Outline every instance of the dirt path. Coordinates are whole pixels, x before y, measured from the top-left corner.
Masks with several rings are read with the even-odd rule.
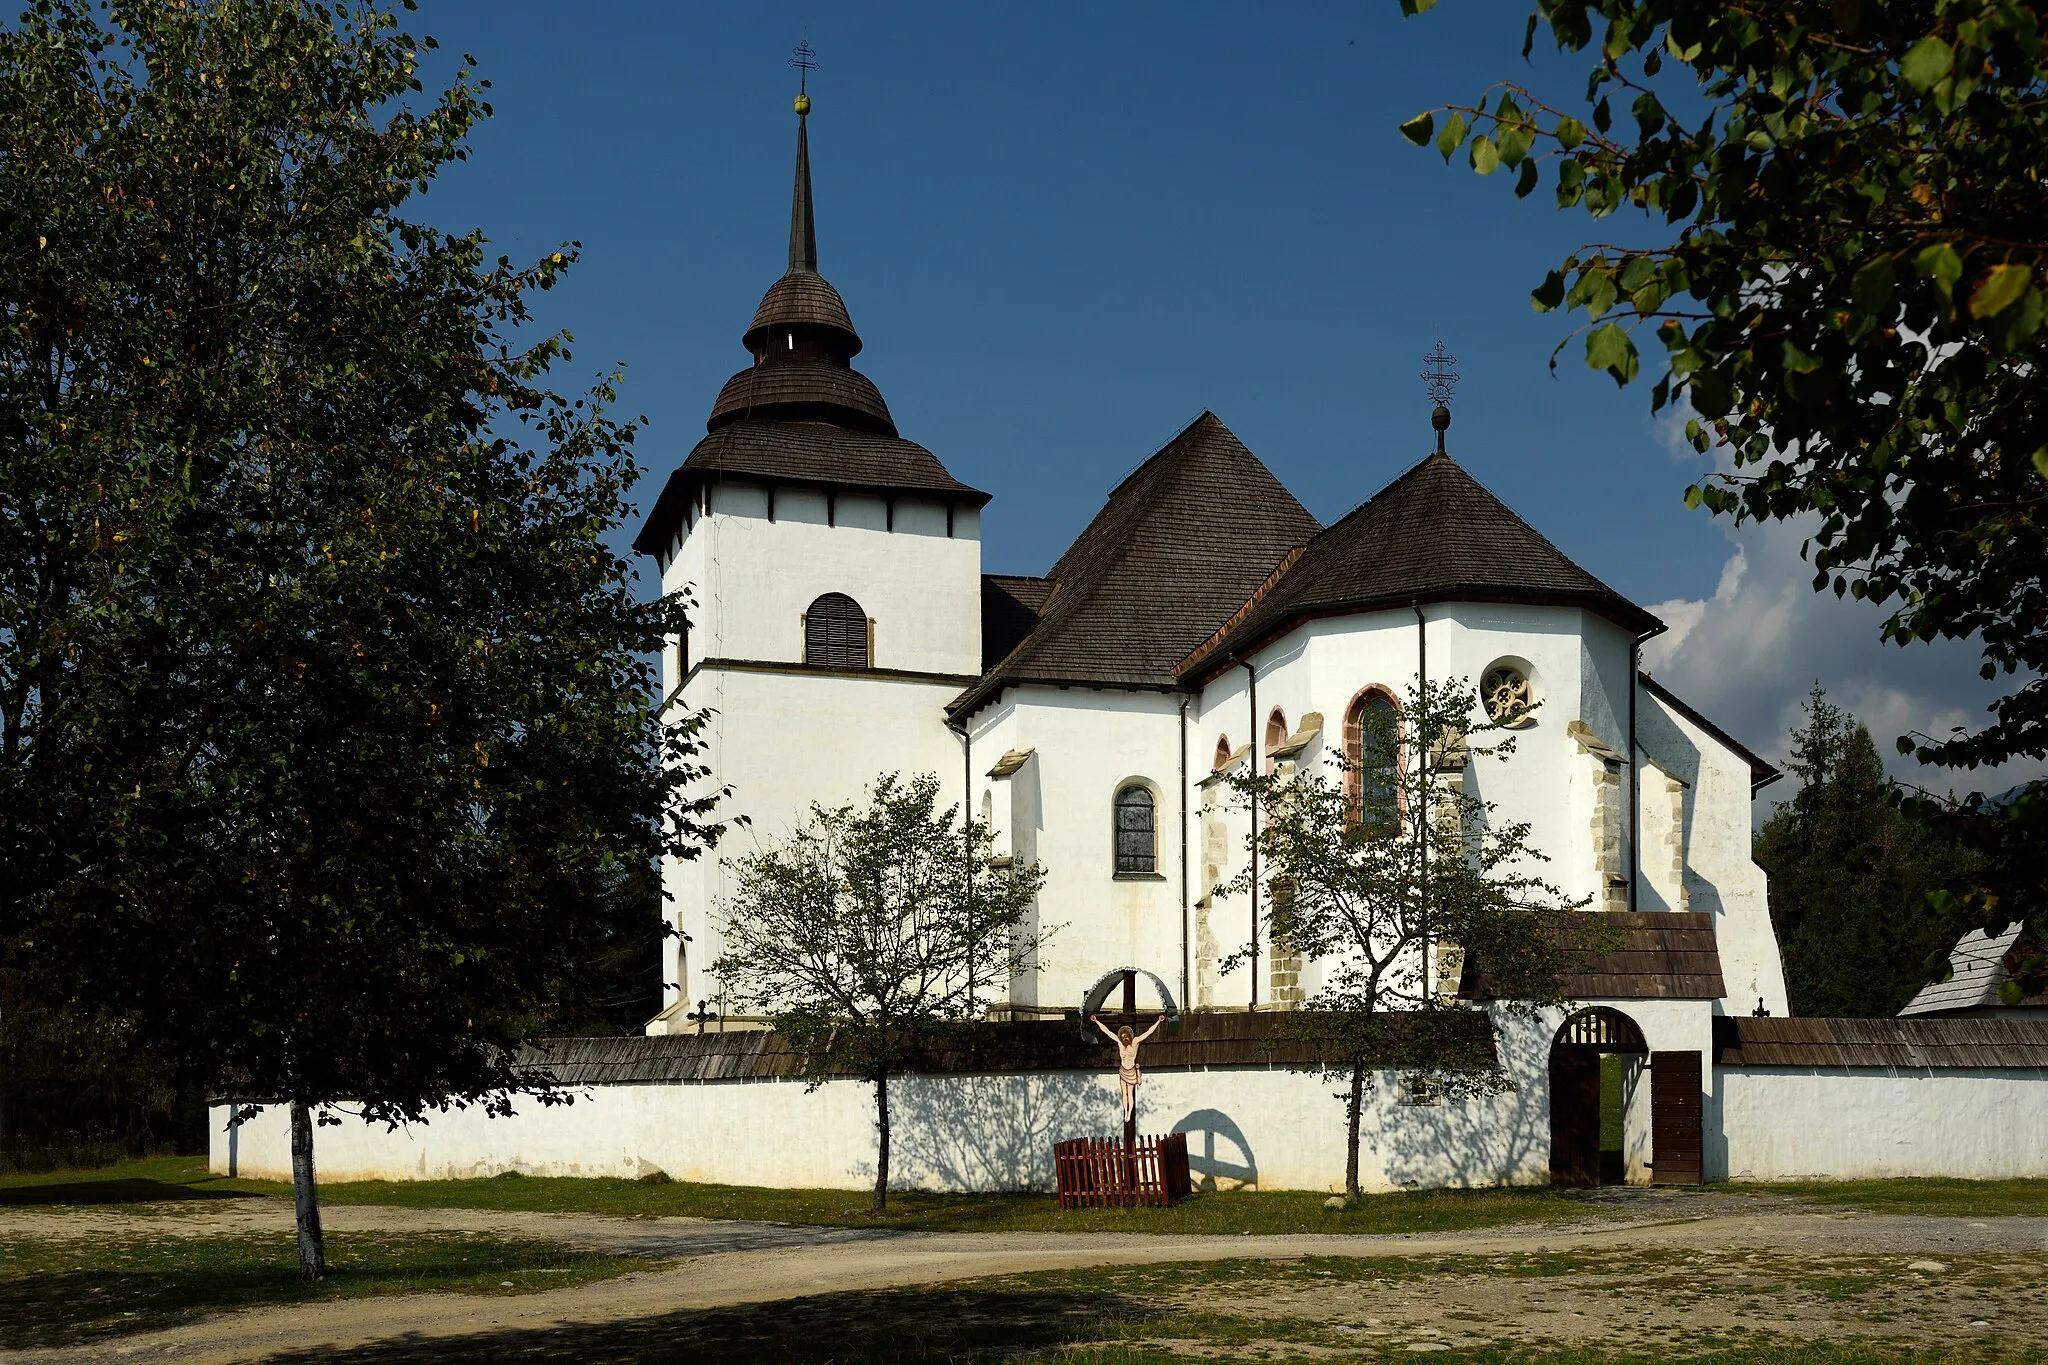
[[[475,1334],[536,1333],[705,1309],[1034,1271],[1248,1258],[1283,1262],[1303,1256],[1437,1258],[1591,1252],[1647,1255],[1658,1251],[1803,1257],[1914,1253],[1949,1256],[2048,1251],[2048,1218],[1972,1220],[1785,1211],[1737,1212],[1718,1199],[1711,1214],[1623,1223],[1508,1228],[1442,1235],[1188,1237],[1027,1233],[927,1234],[712,1221],[335,1206],[323,1212],[331,1228],[400,1231],[456,1230],[540,1237],[673,1262],[656,1269],[570,1289],[491,1299],[449,1294],[360,1299],[245,1311],[84,1347],[4,1354],[5,1360],[76,1361],[135,1357],[189,1361],[243,1361],[289,1352],[329,1352],[376,1343],[446,1349]],[[289,1227],[290,1209],[280,1201],[248,1201],[193,1214],[160,1217],[107,1210],[5,1211],[0,1232],[24,1236],[199,1235]],[[1514,1285],[1466,1284],[1456,1297],[1473,1321],[1508,1320],[1534,1311]],[[1590,1315],[1582,1306],[1560,1306],[1554,1293],[1543,1309],[1556,1317],[1562,1339],[1574,1338],[1577,1317],[1589,1333],[1627,1305]],[[1401,1294],[1380,1297],[1396,1317]],[[1376,1331],[1378,1317],[1355,1324],[1360,1333]]]

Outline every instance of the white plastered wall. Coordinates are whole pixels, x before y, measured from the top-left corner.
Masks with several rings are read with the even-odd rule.
[[[2048,1177],[2048,1068],[1936,1070],[1743,1068],[1717,1068],[1708,1107],[1704,1173],[1709,1180],[1877,1179],[1909,1176],[1996,1179]]]
[[[580,1092],[572,1105],[547,1107],[521,1099],[512,1118],[493,1119],[472,1108],[393,1132],[349,1116],[317,1132],[317,1163],[323,1180],[475,1178],[516,1170],[529,1175],[637,1177],[659,1170],[681,1180],[777,1187],[860,1189],[872,1183],[875,1166],[874,1092],[865,1082],[832,1081],[811,1092],[799,1080],[607,1086]],[[1051,1188],[1051,1143],[1073,1135],[1109,1136],[1118,1126],[1115,1073],[1110,1071],[897,1078],[891,1085],[892,1182],[896,1187],[959,1191]],[[1344,1112],[1331,1081],[1266,1066],[1147,1072],[1140,1095],[1141,1132],[1188,1132],[1192,1173],[1199,1187],[1340,1190],[1344,1168]],[[1378,1080],[1362,1124],[1361,1181],[1369,1189],[1540,1183],[1547,1178],[1547,1131],[1538,1096],[1521,1093],[1422,1108],[1400,1104],[1390,1077]],[[272,1106],[242,1125],[234,1140],[236,1169],[247,1178],[290,1179],[289,1124],[284,1110]],[[212,1169],[229,1170],[227,1109],[213,1110]]]
[[[680,999],[720,1001],[718,986],[705,970],[720,951],[716,920],[732,882],[725,861],[785,839],[801,824],[813,802],[828,805],[857,800],[882,773],[936,773],[946,803],[962,800],[964,767],[960,740],[945,726],[943,706],[960,690],[956,683],[845,675],[704,668],[684,692],[684,706],[712,710],[705,732],[717,784],[731,784],[733,794],[719,805],[718,819],[747,815],[750,825],[730,828],[718,848],[693,860],[670,859],[664,866],[671,911],[690,940],[685,945],[689,971]],[[685,1031],[688,1022],[672,1017],[654,1031]],[[745,1012],[736,1002],[725,1002],[725,1013]],[[679,993],[670,991],[664,1004],[674,1004]]]
[[[1684,849],[1683,900],[1688,910],[1713,914],[1729,1013],[1750,1014],[1760,1002],[1773,1015],[1789,1014],[1780,954],[1769,914],[1767,877],[1751,858],[1751,773],[1747,760],[1645,689],[1639,697],[1637,724],[1638,757],[1644,762],[1643,800],[1646,862],[1668,846],[1648,836],[1655,826],[1666,839],[1674,833],[1661,828],[1670,808],[1664,775],[1683,783],[1682,821],[1674,836]],[[1678,908],[1651,903],[1669,893],[1653,884],[1642,908]]]
[[[969,676],[980,672],[980,551],[978,510],[956,506],[949,521],[944,504],[907,497],[895,498],[893,518],[887,501],[877,495],[836,493],[829,509],[825,491],[784,487],[774,493],[774,520],[768,518],[768,490],[744,483],[723,483],[709,491],[710,511],[689,516],[662,574],[665,591],[691,590],[698,604],[692,625],[691,657],[794,663],[802,662],[802,616],[818,595],[841,591],[856,600],[874,622],[874,668]]]
[[[1030,921],[1045,938],[1036,973],[1014,984],[1013,1003],[1048,1009],[1078,1007],[1089,987],[1108,970],[1133,966],[1153,973],[1181,996],[1183,945],[1180,829],[1187,803],[1181,781],[1181,727],[1179,697],[1165,693],[1103,688],[1031,685],[1011,689],[972,719],[977,810],[986,795],[995,818],[997,847],[1044,868],[1047,876]],[[1116,792],[1129,781],[1144,784],[1155,796],[1155,874],[1119,877],[1115,872],[1112,805]],[[989,770],[1006,750],[1032,750],[1029,762],[1010,778],[990,778]]]

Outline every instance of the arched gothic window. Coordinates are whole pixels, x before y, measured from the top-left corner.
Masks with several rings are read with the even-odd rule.
[[[817,597],[804,615],[804,663],[811,667],[842,669],[864,669],[870,666],[870,639],[868,619],[860,605],[847,595],[835,592]]]
[[[1138,782],[1125,784],[1116,794],[1114,807],[1115,870],[1117,874],[1156,874],[1156,814],[1154,797],[1149,788]]]
[[[1276,764],[1272,756],[1273,751],[1285,742],[1289,734],[1286,718],[1283,711],[1276,707],[1270,713],[1265,727],[1263,760],[1266,773],[1270,775],[1275,770]]]
[[[1232,751],[1229,740],[1227,735],[1219,735],[1214,753],[1212,764],[1212,771],[1220,771],[1229,761]]]
[[[1400,759],[1398,743],[1398,708],[1390,694],[1376,688],[1360,693],[1347,712],[1344,729],[1346,803],[1353,821],[1364,819],[1368,807],[1376,813],[1376,823],[1386,823],[1385,812],[1397,789],[1397,769]]]

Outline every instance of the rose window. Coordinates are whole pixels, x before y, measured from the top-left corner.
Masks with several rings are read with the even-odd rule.
[[[1515,666],[1502,664],[1488,670],[1482,681],[1482,693],[1487,712],[1496,724],[1511,725],[1526,723],[1533,701],[1530,684],[1525,673]]]

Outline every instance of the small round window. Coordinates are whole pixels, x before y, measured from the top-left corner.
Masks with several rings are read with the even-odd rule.
[[[1482,678],[1482,699],[1488,714],[1495,724],[1510,727],[1518,727],[1532,723],[1535,700],[1526,665],[1514,660],[1502,660],[1487,669]]]

